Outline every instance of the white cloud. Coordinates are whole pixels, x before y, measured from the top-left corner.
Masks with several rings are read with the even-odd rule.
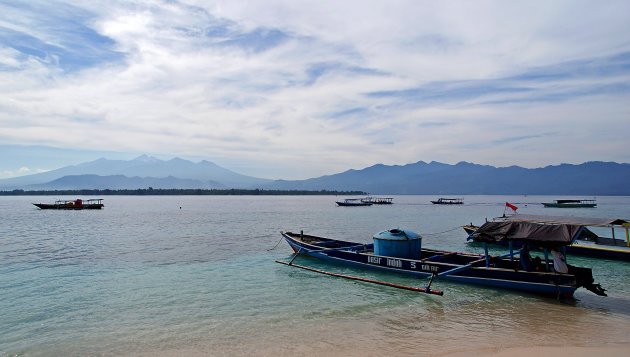
[[[61,31],[31,25],[43,23],[43,15],[26,8],[9,8],[12,17],[3,19],[0,24],[35,40],[28,42],[47,56],[41,57],[16,50],[8,39],[0,44],[0,143],[44,144],[59,147],[138,152],[203,157],[247,174],[277,178],[302,178],[380,163],[403,164],[420,160],[454,162],[463,160],[499,165],[538,166],[591,159],[624,161],[627,141],[600,128],[615,124],[618,133],[630,129],[626,119],[630,108],[627,67],[630,50],[630,25],[624,15],[630,8],[626,2],[475,2],[387,1],[359,2],[262,2],[148,1],[78,2],[63,6],[73,17],[54,12],[53,20],[61,23]],[[578,146],[575,135],[583,137],[588,132],[592,149]],[[620,55],[624,64],[610,74],[612,60],[601,60]],[[509,137],[526,137],[518,145],[496,144]],[[554,155],[538,155],[542,147],[554,147]],[[64,32],[73,32],[71,38],[81,44],[64,42]],[[41,2],[32,7],[49,9],[58,5]]]

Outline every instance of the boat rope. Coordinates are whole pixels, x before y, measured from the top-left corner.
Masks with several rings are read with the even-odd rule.
[[[280,239],[278,242],[277,242],[275,246],[270,249],[267,249],[267,251],[269,251],[273,250],[282,242],[283,238],[282,235]]]
[[[424,233],[421,235],[426,236],[437,235],[450,232],[459,229],[461,229],[461,226],[457,226],[455,227],[441,232],[431,233]]]

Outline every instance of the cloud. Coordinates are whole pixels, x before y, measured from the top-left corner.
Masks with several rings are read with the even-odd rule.
[[[45,172],[51,170],[41,169],[31,169],[27,167],[21,167],[14,171],[8,170],[3,170],[0,174],[0,178],[8,178],[12,177],[28,175],[33,174]]]
[[[630,25],[624,15],[630,8],[623,0],[596,4],[589,2],[520,3],[489,1],[462,3],[421,1],[313,2],[266,1],[261,3],[147,0],[135,2],[46,1],[0,3],[0,107],[0,144],[44,145],[61,148],[203,157],[242,173],[268,177],[307,177],[380,163],[401,164],[418,161],[471,162],[533,166],[591,160],[625,160],[621,153],[630,151],[618,132],[628,131],[630,62]],[[499,143],[506,138],[524,138],[500,153],[481,143]],[[554,147],[555,155],[538,155],[542,147]],[[590,149],[575,144],[578,137],[589,141]],[[605,127],[617,128],[612,135]]]
[[[1,6],[6,19],[0,22],[0,46],[16,50],[19,54],[19,58],[23,61],[34,59],[46,65],[54,66],[66,71],[73,71],[98,65],[104,63],[118,62],[124,59],[124,54],[113,50],[115,42],[109,38],[101,35],[88,25],[95,15],[75,6],[61,3],[31,1],[33,2],[6,1]]]

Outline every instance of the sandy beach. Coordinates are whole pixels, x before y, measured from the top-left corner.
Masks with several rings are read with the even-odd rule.
[[[625,345],[605,346],[542,346],[526,347],[504,348],[489,348],[485,349],[464,351],[453,353],[449,353],[441,356],[456,357],[462,357],[466,356],[479,357],[526,357],[546,355],[558,357],[590,357],[595,356],[618,357],[623,357],[630,356],[630,344]]]

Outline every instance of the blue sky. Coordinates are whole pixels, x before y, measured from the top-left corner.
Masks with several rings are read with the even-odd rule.
[[[378,163],[402,165],[422,160],[452,163],[467,161],[488,165],[533,167],[598,160],[630,163],[630,26],[628,1],[347,1],[100,1],[2,1],[0,12],[0,178],[34,173],[100,158],[129,159],[144,153],[163,158],[178,157],[194,160],[206,159],[239,173],[266,178],[300,179],[362,168]]]

